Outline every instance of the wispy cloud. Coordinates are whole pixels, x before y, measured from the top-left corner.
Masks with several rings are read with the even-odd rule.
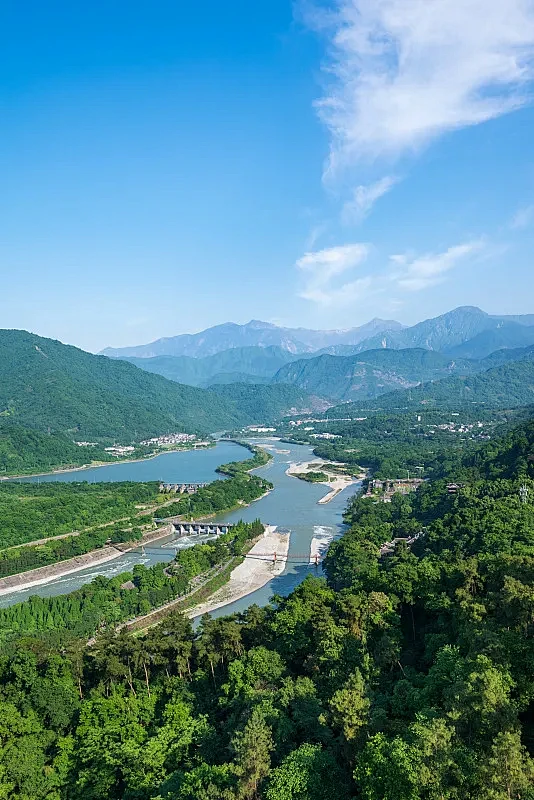
[[[323,306],[340,305],[353,301],[359,296],[370,286],[372,279],[368,277],[337,281],[342,276],[346,277],[351,272],[365,262],[369,253],[369,246],[364,243],[353,243],[312,252],[308,252],[296,262],[296,266],[304,278],[304,285],[300,293],[302,297]]]
[[[327,229],[327,223],[323,222],[314,226],[311,230],[307,238],[306,245],[305,244],[306,250],[312,250],[315,246],[317,242],[325,232]]]
[[[534,3],[530,0],[334,0],[334,10],[315,13],[310,21],[327,33],[330,48],[326,72],[331,78],[329,88],[317,105],[319,113],[331,132],[331,148],[328,172],[333,174],[362,160],[393,159],[422,147],[446,132],[490,120],[520,107],[529,101],[527,85],[533,78],[534,38]]]
[[[482,253],[485,249],[485,244],[483,240],[475,240],[454,246],[441,253],[426,254],[418,257],[411,257],[404,255],[394,255],[389,258],[393,268],[390,276],[393,282],[401,289],[414,292],[419,291],[440,283],[445,279],[445,275],[456,267],[462,262],[474,256]]]
[[[534,205],[530,205],[520,209],[515,213],[510,222],[510,228],[513,230],[521,230],[527,228],[534,223]]]
[[[362,221],[368,214],[376,202],[393,188],[399,179],[394,176],[386,176],[381,179],[369,185],[360,185],[354,190],[352,199],[344,204],[342,212],[342,219],[345,224]]]
[[[393,296],[393,292],[418,292],[445,281],[448,273],[463,264],[467,265],[477,259],[494,256],[495,250],[483,239],[476,239],[452,246],[445,251],[418,255],[413,253],[389,255],[384,268],[354,278],[350,273],[365,264],[371,251],[369,245],[360,243],[335,247],[315,252],[306,253],[296,264],[306,280],[300,296],[322,307],[345,307],[370,296],[382,293],[387,295],[389,304],[403,302]]]

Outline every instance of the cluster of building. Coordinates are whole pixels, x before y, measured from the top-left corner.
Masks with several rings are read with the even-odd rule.
[[[98,443],[94,442],[81,441],[77,441],[74,443],[80,447],[94,447],[98,445]]]
[[[158,446],[182,444],[195,442],[197,438],[195,434],[177,433],[171,433],[173,434],[168,434],[142,441],[140,444],[144,446]]]
[[[176,494],[193,494],[206,485],[205,483],[199,484],[187,484],[183,483],[179,484],[164,483],[160,483],[159,488],[159,492],[169,494],[173,493]]]
[[[330,433],[327,432],[323,433],[319,433],[311,434],[311,438],[318,439],[324,439],[329,440],[342,438],[340,435],[336,434],[332,434]]]
[[[308,425],[312,423],[324,425],[342,422],[352,422],[359,421],[357,422],[365,421],[368,417],[359,417],[355,418],[351,417],[343,418],[335,418],[329,419],[328,417],[323,419],[313,418],[290,420],[289,425],[293,427],[299,427],[303,425]],[[309,428],[309,430],[313,430],[313,428]],[[308,427],[303,429],[308,430]]]
[[[273,427],[252,426],[248,426],[247,429],[248,430],[252,432],[259,433],[266,433],[275,432],[277,428]]]
[[[434,427],[440,430],[447,431],[454,433],[464,434],[469,433],[475,429],[481,429],[484,427],[483,423],[479,421],[479,422],[471,424],[467,424],[455,423],[453,422],[440,424]]]
[[[309,419],[290,420],[289,425],[293,427],[299,427],[303,425],[307,425],[311,423],[323,423],[326,421],[322,419],[308,418]],[[313,430],[313,428],[310,429]]]
[[[114,445],[116,446],[106,447],[105,451],[111,454],[116,456],[120,456],[133,453],[135,450],[135,446],[124,446]]]
[[[405,495],[415,491],[425,480],[421,478],[405,479],[389,479],[385,480],[375,479],[370,480],[368,484],[366,496],[372,496],[378,493],[382,502],[391,502],[392,495],[399,493]]]

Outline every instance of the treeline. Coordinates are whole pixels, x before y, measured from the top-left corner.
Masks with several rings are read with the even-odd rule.
[[[155,482],[144,483],[128,482],[113,483],[59,482],[52,481],[38,484],[31,482],[0,482],[0,549],[40,539],[84,529],[130,517],[136,513],[139,505],[153,505],[160,501],[159,484]]]
[[[310,471],[308,472],[295,473],[295,477],[307,482],[313,483],[317,483],[324,482],[328,481],[328,476],[326,473],[319,471]]]
[[[221,465],[217,469],[218,473],[230,476],[247,473],[253,470],[264,466],[272,460],[272,456],[265,450],[248,442],[240,440],[234,440],[241,446],[249,450],[252,454],[252,458],[242,461],[231,462]]]
[[[461,460],[462,485],[455,495],[446,490],[457,471],[387,505],[359,498],[347,510],[348,532],[330,546],[324,578],[310,577],[289,595],[262,609],[254,606],[229,618],[203,619],[196,630],[177,613],[142,637],[104,632],[90,649],[56,634],[7,638],[0,653],[0,699],[2,715],[0,789],[6,799],[69,800],[417,800],[534,800],[534,545],[533,425],[526,425],[482,453]],[[388,557],[380,557],[381,542],[422,532],[411,550],[401,543]]]
[[[231,462],[218,467],[217,472],[228,476],[228,480],[217,480],[198,490],[195,494],[182,496],[176,502],[165,507],[165,513],[166,517],[183,516],[192,519],[208,516],[226,511],[239,506],[249,504],[273,488],[273,484],[261,477],[249,474],[250,470],[263,466],[270,461],[272,457],[262,449],[245,444],[253,453],[253,458],[240,462]]]
[[[110,579],[99,576],[90,583],[69,594],[52,597],[31,596],[27,601],[0,610],[0,638],[4,640],[14,633],[59,632],[61,640],[68,633],[76,637],[89,637],[97,631],[144,614],[186,594],[189,590],[191,579],[241,553],[247,541],[263,533],[263,525],[257,520],[251,523],[238,523],[229,533],[210,543],[196,545],[189,549],[179,551],[171,567],[160,562],[147,569],[142,565],[135,565],[131,573],[127,572]]]
[[[206,572],[215,566],[220,565],[232,558],[241,555],[244,551],[245,545],[251,540],[263,534],[264,528],[262,522],[258,519],[251,523],[245,523],[241,522],[231,528],[227,533],[220,536],[214,541],[181,550],[177,554],[172,566],[173,571],[190,579]]]

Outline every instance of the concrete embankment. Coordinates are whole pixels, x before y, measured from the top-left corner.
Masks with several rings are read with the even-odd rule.
[[[35,586],[39,586],[75,573],[84,569],[98,566],[113,560],[136,548],[166,537],[170,535],[170,525],[145,534],[139,541],[118,544],[117,546],[106,546],[82,555],[53,564],[0,579],[0,597],[14,591],[30,589]]]
[[[0,579],[0,597],[15,591],[29,589],[35,586],[42,585],[87,568],[101,565],[118,557],[123,554],[114,547],[108,546],[95,551],[66,560],[58,563],[10,576]]]

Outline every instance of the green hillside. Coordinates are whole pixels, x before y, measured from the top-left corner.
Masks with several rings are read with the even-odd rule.
[[[233,378],[238,377],[241,381],[254,382],[254,378],[271,378],[282,366],[297,357],[277,346],[262,347],[258,346],[250,347],[238,347],[220,352],[209,356],[198,358],[187,356],[161,356],[149,358],[130,357],[125,360],[146,371],[162,375],[171,380],[186,384],[205,387],[214,382],[235,382]],[[220,376],[227,376],[227,380],[222,380]]]
[[[465,360],[454,359],[439,353],[419,348],[402,350],[378,349],[350,356],[322,355],[315,358],[300,360],[287,364],[279,370],[273,380],[276,383],[292,384],[311,394],[346,401],[371,399],[395,389],[406,389],[423,382],[460,374],[471,374],[480,369],[476,363]]]
[[[242,383],[214,385],[209,393],[231,404],[235,404],[241,413],[255,423],[271,422],[276,420],[292,411],[310,411],[313,405],[311,398],[304,392],[296,387],[282,384],[278,385],[258,385]]]
[[[0,330],[0,421],[21,425],[43,432],[62,433],[77,439],[113,439],[119,441],[129,441],[177,430],[208,431],[231,427],[246,420],[238,410],[221,397],[192,387],[179,385],[160,376],[147,373],[128,363],[90,354],[73,347],[19,330]]]
[[[58,466],[81,466],[92,460],[112,460],[112,456],[104,452],[103,448],[93,447],[89,449],[78,446],[64,434],[47,434],[5,422],[0,424],[0,476],[48,471]]]
[[[528,424],[461,462],[461,485],[451,493],[447,484],[457,481],[457,463],[410,495],[395,494],[387,504],[357,493],[348,501],[343,532],[331,542],[319,576],[310,572],[298,587],[262,607],[255,605],[229,616],[203,617],[197,625],[169,607],[142,637],[118,624],[170,603],[204,576],[236,562],[261,523],[241,524],[217,541],[180,551],[173,565],[135,566],[132,571],[108,578],[103,576],[66,596],[38,597],[0,609],[0,684],[3,718],[0,786],[6,800],[356,800],[533,800],[534,772],[534,619],[533,472],[534,425]],[[82,490],[99,508],[100,487]],[[125,484],[123,501],[131,500],[133,491]]]
[[[478,374],[466,377],[452,377],[432,383],[427,383],[406,391],[395,391],[383,396],[374,406],[387,410],[392,410],[401,408],[412,409],[432,406],[451,409],[468,407],[511,408],[534,404],[534,360],[524,360],[503,365]],[[343,405],[340,410],[345,414],[349,413],[351,406]],[[358,408],[372,405],[359,403]]]
[[[269,384],[271,381],[271,377],[265,377],[239,372],[220,372],[210,377],[208,381],[205,382],[205,388],[210,388],[222,384],[244,383],[253,384]]]

